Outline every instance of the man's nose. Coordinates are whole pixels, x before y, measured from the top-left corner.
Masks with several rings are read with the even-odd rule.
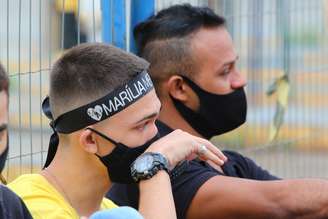
[[[231,88],[235,90],[236,89],[243,87],[247,84],[246,76],[238,71],[237,69],[232,76],[231,81]]]

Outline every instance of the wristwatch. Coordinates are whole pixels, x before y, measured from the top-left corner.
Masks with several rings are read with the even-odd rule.
[[[138,183],[141,179],[142,180],[148,179],[152,177],[160,170],[164,170],[168,172],[169,166],[168,161],[162,154],[158,153],[150,152],[146,152],[138,157],[131,165],[130,168],[131,171],[131,175],[134,181]]]

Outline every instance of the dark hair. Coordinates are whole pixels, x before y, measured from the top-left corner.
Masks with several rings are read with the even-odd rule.
[[[175,5],[160,11],[157,14],[150,17],[145,21],[137,25],[134,29],[134,35],[139,55],[150,62],[150,72],[157,90],[160,95],[159,82],[164,79],[165,79],[174,74],[183,74],[191,76],[197,71],[197,66],[195,66],[193,57],[190,46],[190,41],[193,35],[202,28],[211,28],[223,26],[225,25],[225,19],[215,14],[213,10],[207,7],[195,7],[188,4],[184,4],[182,5]]]
[[[203,27],[214,27],[221,26],[225,25],[225,20],[223,17],[219,16],[211,9],[207,7],[195,7],[188,4],[181,5],[175,5],[163,10],[159,11],[157,14],[150,17],[145,21],[138,24],[134,29],[134,36],[137,46],[139,55],[143,54],[143,49],[145,48],[146,44],[154,40],[162,40],[172,38],[181,38],[195,32]]]
[[[9,83],[9,79],[7,74],[4,68],[1,64],[0,62],[0,92],[3,91],[5,91],[8,95]]]
[[[116,88],[122,85],[141,72],[149,66],[148,62],[132,54],[110,45],[99,43],[85,43],[72,48],[65,53],[54,65],[50,75],[50,91],[49,93],[51,109],[55,118],[66,112],[93,101],[107,94]]]

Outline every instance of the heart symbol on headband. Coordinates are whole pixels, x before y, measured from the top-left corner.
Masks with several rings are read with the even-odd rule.
[[[97,121],[100,121],[102,117],[103,110],[101,106],[97,105],[93,108],[88,108],[87,113],[91,118]]]

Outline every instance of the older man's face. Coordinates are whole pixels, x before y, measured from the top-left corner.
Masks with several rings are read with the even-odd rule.
[[[235,51],[231,37],[225,27],[218,27],[216,28],[203,28],[195,34],[192,40],[192,49],[199,71],[195,78],[195,82],[206,91],[217,94],[227,94],[246,85],[246,81],[245,76],[240,73],[236,67],[236,63],[238,56]]]
[[[6,92],[5,91],[1,91],[0,94],[0,153],[1,155],[6,148],[8,139],[7,138],[8,129],[7,131],[8,124],[8,96]]]

